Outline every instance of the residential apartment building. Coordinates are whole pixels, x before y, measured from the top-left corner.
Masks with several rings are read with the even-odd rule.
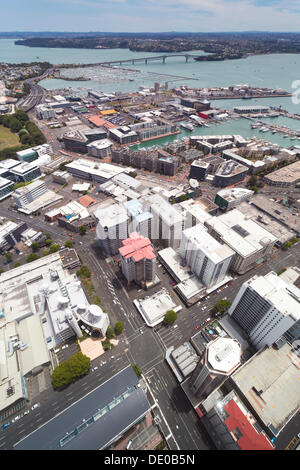
[[[207,288],[219,283],[225,278],[234,257],[234,251],[226,245],[222,245],[211,236],[203,225],[199,223],[193,227],[187,229],[182,232],[182,238],[179,250],[179,254],[186,262],[193,272]]]
[[[152,223],[152,228],[151,239],[159,241],[162,245],[166,247],[170,246],[175,249],[179,247],[184,223],[182,214],[178,211],[168,202],[158,194],[154,194],[147,198],[146,202],[153,216]]]
[[[128,223],[129,219],[126,208],[123,205],[110,201],[95,211],[94,216],[98,221],[96,229],[96,238],[99,245],[106,253],[112,255],[117,254],[119,249],[122,245],[122,240],[128,239]]]
[[[124,275],[128,282],[134,281],[139,284],[146,285],[154,282],[155,278],[156,258],[149,238],[146,238],[135,232],[132,232],[126,240],[122,240],[122,246],[119,250],[123,275]]]
[[[137,199],[133,199],[124,203],[124,207],[126,208],[128,213],[129,219],[128,233],[137,232],[143,236],[148,238],[152,238],[151,237],[152,222],[153,216],[150,211],[146,210],[141,202]]]

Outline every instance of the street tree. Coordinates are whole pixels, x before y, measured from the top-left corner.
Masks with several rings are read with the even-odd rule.
[[[122,322],[121,321],[117,321],[119,322],[116,322],[114,329],[114,331],[116,335],[120,335],[122,332],[124,327]]]
[[[175,322],[177,318],[177,314],[174,310],[171,310],[167,311],[164,317],[163,323],[166,324],[171,324]]]

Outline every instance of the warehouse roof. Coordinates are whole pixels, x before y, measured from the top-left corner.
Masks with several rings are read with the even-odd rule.
[[[106,448],[110,443],[127,430],[150,410],[150,406],[144,393],[138,386],[138,379],[131,366],[128,366],[78,401],[14,445],[14,449],[19,450],[96,450]]]

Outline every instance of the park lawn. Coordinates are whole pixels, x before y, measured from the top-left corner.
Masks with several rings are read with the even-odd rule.
[[[0,126],[0,150],[2,150],[5,148],[12,147],[16,146],[20,144],[18,135],[13,133],[7,128],[1,125]]]

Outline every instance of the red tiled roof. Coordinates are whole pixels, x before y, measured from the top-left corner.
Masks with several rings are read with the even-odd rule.
[[[150,260],[155,258],[155,255],[153,251],[153,248],[149,239],[144,237],[140,235],[133,231],[127,239],[122,241],[123,247],[119,248],[119,251],[122,256],[127,259],[133,257],[134,261],[139,261],[142,259],[148,259]]]
[[[88,118],[93,124],[99,127],[113,128],[117,127],[108,121],[104,120],[101,116],[102,115],[93,115]]]
[[[96,202],[96,200],[91,197],[92,196],[86,195],[78,199],[78,202],[85,207],[89,207],[92,204]]]
[[[237,427],[242,435],[242,437],[237,441],[239,446],[243,450],[274,450],[273,446],[267,438],[263,433],[259,433],[249,421],[233,398],[224,406],[224,408],[229,416],[225,421],[226,425],[231,432]]]

